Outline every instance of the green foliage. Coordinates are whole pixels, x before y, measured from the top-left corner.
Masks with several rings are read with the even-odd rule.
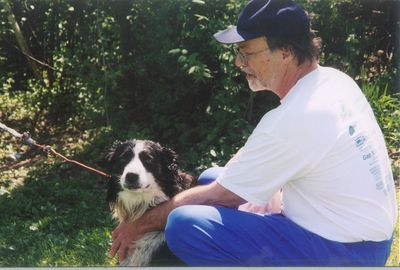
[[[9,2],[33,56],[40,61],[40,80],[34,77],[26,58],[19,49],[3,8],[4,0],[0,2],[0,121],[22,132],[27,130],[41,143],[49,144],[68,156],[96,165],[109,145],[116,139],[139,138],[153,139],[173,148],[179,153],[182,167],[195,174],[212,165],[224,165],[243,144],[262,115],[279,104],[278,98],[269,92],[253,93],[248,90],[247,82],[234,65],[235,56],[229,46],[217,43],[212,37],[214,33],[235,23],[238,15],[247,0],[207,0],[91,1],[69,0],[50,1],[34,0],[27,1],[17,0]],[[0,132],[0,266],[113,266],[116,262],[106,257],[113,225],[107,207],[104,203],[105,190],[95,177],[52,158],[46,159],[43,154],[26,146],[20,146],[15,138]],[[360,85],[373,107],[376,116],[384,132],[390,152],[398,163],[400,119],[396,63],[399,53],[396,43],[396,12],[399,8],[399,1],[298,0],[314,16],[313,25],[323,42],[322,64],[337,67],[351,75]],[[28,165],[13,170],[2,167],[18,164],[26,161]],[[13,163],[9,158],[16,153],[22,154],[22,159]],[[394,171],[397,178],[400,172],[396,166]]]
[[[395,61],[399,61],[399,53],[397,48],[399,36],[396,32],[396,21],[398,21],[398,11],[400,7],[400,3],[396,1],[374,0],[376,1],[352,0],[330,0],[324,1],[302,0],[300,1],[313,18],[312,25],[322,39],[323,43],[323,51],[321,57],[321,62],[326,65],[336,67],[355,77],[358,73],[362,65],[370,69],[369,77],[381,76],[387,73],[392,74],[396,65]]]
[[[389,153],[396,153],[400,152],[400,93],[390,94],[388,90],[389,84],[387,78],[384,77],[379,79],[374,82],[369,82],[364,68],[360,71],[361,83],[361,88],[372,107],[376,118],[385,136],[386,142],[388,146]]]
[[[400,264],[400,221],[399,219],[395,225],[394,237],[392,246],[391,253],[386,263],[386,266],[393,266],[398,267]],[[397,199],[399,203],[400,200],[400,190],[398,190],[397,195]]]

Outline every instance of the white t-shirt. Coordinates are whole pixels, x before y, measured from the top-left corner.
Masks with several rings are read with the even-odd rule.
[[[384,138],[375,118],[372,110],[365,97],[355,82],[345,74],[332,68],[318,66],[315,70],[300,79],[281,101],[281,105],[264,116],[251,135],[246,143],[226,165],[222,173],[217,180],[219,184],[250,202],[261,205],[265,204],[278,189],[283,188],[283,213],[300,226],[325,238],[339,242],[382,241],[392,237],[397,214],[394,183]]]

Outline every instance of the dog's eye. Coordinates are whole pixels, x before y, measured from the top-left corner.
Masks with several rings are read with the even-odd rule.
[[[147,161],[152,159],[152,157],[147,153],[143,152],[139,154],[139,158],[143,161]]]
[[[131,150],[127,150],[125,151],[121,154],[119,159],[122,161],[126,162],[132,159],[133,157],[133,152]]]
[[[151,155],[145,152],[143,152],[139,154],[139,157],[142,162],[142,163],[147,164],[152,162],[153,158]]]
[[[122,173],[123,170],[126,165],[133,159],[134,155],[133,151],[128,149],[127,149],[120,153],[120,154],[115,156],[114,159],[113,165],[112,169],[113,173],[118,173],[116,174]]]

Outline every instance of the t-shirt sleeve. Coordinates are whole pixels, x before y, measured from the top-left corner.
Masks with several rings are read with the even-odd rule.
[[[306,169],[307,165],[306,159],[300,155],[297,151],[277,138],[265,132],[253,132],[246,143],[225,166],[224,169],[216,181],[225,188],[233,192],[247,201],[256,204],[262,205],[268,202],[275,192],[283,186],[287,181],[295,179],[299,175]]]

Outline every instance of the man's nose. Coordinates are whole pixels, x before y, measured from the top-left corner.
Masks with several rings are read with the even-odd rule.
[[[239,69],[243,69],[244,66],[245,68],[245,63],[243,61],[241,57],[238,56],[240,55],[236,55],[235,58],[235,66],[239,68]]]

